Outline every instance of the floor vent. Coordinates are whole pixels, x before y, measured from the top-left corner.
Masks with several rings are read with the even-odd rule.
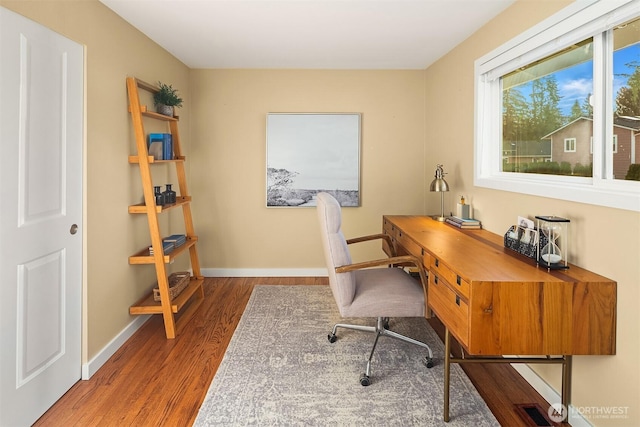
[[[526,422],[528,426],[533,427],[555,427],[561,425],[550,420],[548,416],[547,411],[542,408],[539,404],[535,403],[529,404],[516,404],[516,409],[521,418]]]

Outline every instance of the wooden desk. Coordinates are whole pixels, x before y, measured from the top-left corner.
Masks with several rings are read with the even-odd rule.
[[[570,402],[571,355],[614,355],[616,346],[616,282],[573,265],[568,270],[550,271],[536,265],[535,261],[504,248],[503,237],[484,230],[462,230],[423,216],[383,216],[383,232],[391,236],[397,254],[412,254],[422,259],[429,276],[427,307],[445,324],[445,421],[449,421],[449,363],[486,362],[529,363],[560,363],[563,369],[562,402],[567,408]],[[450,333],[454,336],[468,355],[481,357],[452,358],[450,354]],[[527,356],[523,358],[495,357],[500,355]]]

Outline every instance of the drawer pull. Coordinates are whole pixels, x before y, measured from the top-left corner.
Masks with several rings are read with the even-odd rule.
[[[489,314],[493,313],[493,309],[492,306],[490,306],[488,307],[483,310],[485,314],[486,313]]]
[[[461,278],[458,274],[456,279],[457,285],[461,285]]]
[[[421,250],[421,255],[424,256],[425,255],[425,251],[423,247]]]
[[[455,300],[457,305],[460,306],[460,298],[457,294],[456,296],[456,300]]]
[[[439,260],[437,259],[435,259],[435,266],[438,267],[439,267]]]
[[[438,276],[434,276],[434,281],[437,286],[438,283]]]

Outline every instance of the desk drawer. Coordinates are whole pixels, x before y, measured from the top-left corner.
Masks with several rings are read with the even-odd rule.
[[[402,231],[398,230],[397,235],[397,241],[398,245],[404,248],[404,251],[422,260],[422,263],[426,270],[428,270],[430,265],[430,255],[420,246],[407,236]]]
[[[442,263],[439,259],[435,257],[431,257],[429,270],[436,275],[441,277],[447,281],[459,294],[463,296],[468,300],[470,293],[469,291],[470,287],[468,282],[463,279],[448,267]]]
[[[391,237],[392,241],[393,248],[393,252],[390,251],[386,242],[386,240],[383,244],[383,249],[385,253],[389,256],[391,256],[398,253],[398,244],[397,239],[398,229],[389,221],[383,218],[383,230],[382,228],[383,233]]]
[[[390,235],[392,237],[396,237],[396,227],[389,221],[385,218],[383,218],[383,233]]]
[[[454,292],[435,274],[429,275],[428,296],[429,305],[433,310],[441,321],[448,327],[451,332],[464,346],[468,346],[469,316],[469,311],[468,304]]]
[[[397,240],[398,244],[404,248],[407,253],[422,259],[422,248],[409,238],[400,230],[397,235]]]

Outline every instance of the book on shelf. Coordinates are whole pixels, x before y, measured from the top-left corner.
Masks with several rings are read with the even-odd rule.
[[[175,234],[170,236],[163,239],[163,242],[168,242],[173,244],[175,248],[176,248],[186,243],[186,235],[182,234]]]
[[[173,150],[172,135],[169,133],[164,133],[163,136],[163,159],[166,160],[171,160],[174,158],[173,154]]]
[[[471,219],[465,219],[455,216],[447,217],[445,221],[449,224],[455,226],[459,228],[470,229],[481,229],[481,223],[479,220]]]
[[[163,241],[163,253],[166,255],[170,253],[174,250],[175,246],[174,242],[168,241]],[[154,255],[153,245],[149,246],[149,253],[150,255]]]
[[[154,157],[155,160],[162,160],[164,159],[163,155],[164,151],[164,134],[160,133],[150,133],[148,136],[148,154]]]
[[[169,133],[150,133],[148,136],[148,149],[149,155],[153,156],[155,160],[170,160],[174,158],[173,151],[173,146],[172,135]]]

